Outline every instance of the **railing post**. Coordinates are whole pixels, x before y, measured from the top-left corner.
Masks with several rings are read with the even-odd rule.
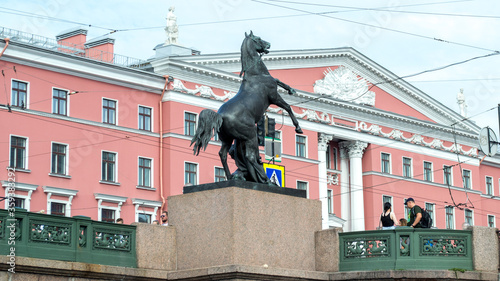
[[[495,228],[478,226],[472,226],[472,239],[473,261],[474,270],[481,271],[487,271],[494,272],[498,271],[499,263],[499,240]]]

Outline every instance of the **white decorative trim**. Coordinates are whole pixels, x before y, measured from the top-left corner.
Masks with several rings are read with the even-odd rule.
[[[45,193],[47,193],[47,214],[51,214],[51,202],[64,204],[66,205],[65,216],[67,217],[71,217],[71,209],[72,201],[74,197],[77,194],[78,190],[72,190],[63,188],[59,188],[47,186],[42,187]],[[53,195],[64,197],[68,197],[68,199],[67,200],[63,200],[51,199],[52,194]]]
[[[76,196],[76,195],[78,192],[78,190],[73,190],[62,188],[52,187],[48,186],[44,186],[42,187],[45,193],[50,193],[57,196],[70,197]]]
[[[328,173],[327,176],[327,184],[332,185],[339,185],[339,182],[338,173]]]
[[[189,89],[185,87],[181,80],[177,79],[174,79],[173,88],[174,91],[177,91],[186,93],[191,95],[195,95],[199,93],[199,96],[207,98],[212,98],[218,101],[224,101],[228,99],[230,99],[236,95],[237,94],[231,91],[228,92],[224,91],[224,96],[219,96],[214,93],[211,87],[205,86],[206,85],[199,86],[195,85],[196,89]]]
[[[330,67],[324,72],[325,78],[318,80],[314,83],[314,93],[319,95],[330,96],[334,98],[346,101],[373,106],[375,105],[375,93],[369,90],[368,86],[369,82],[364,78],[360,77],[347,67],[342,65],[333,71]]]
[[[464,155],[468,156],[477,157],[478,153],[477,148],[472,147],[466,152],[460,144],[453,144],[448,147],[444,146],[443,141],[438,139],[434,139],[430,142],[425,142],[424,137],[418,134],[414,134],[409,138],[404,137],[403,132],[397,129],[393,129],[390,133],[386,133],[382,132],[382,128],[375,124],[369,126],[364,122],[359,122],[359,131],[364,132],[374,135],[415,144],[449,152],[458,152]]]
[[[115,219],[120,217],[121,207],[124,202],[126,202],[127,198],[128,197],[123,197],[119,196],[111,195],[106,194],[94,193],[94,196],[97,201],[98,199],[98,221],[102,221],[102,208],[114,210],[116,212],[115,215]],[[117,204],[117,207],[105,206],[102,205],[102,202],[108,202]]]
[[[141,213],[151,215],[151,221],[152,221],[156,220],[156,216],[158,209],[158,208],[162,206],[162,202],[143,199],[132,198],[132,204],[135,205],[135,221],[138,222],[139,220],[139,213]],[[149,211],[141,210],[138,209],[142,206],[142,207],[153,208],[153,212]]]
[[[7,181],[2,180],[4,181],[1,181],[2,187],[6,188],[5,189],[5,198],[9,198],[9,190],[11,190],[11,188],[14,188],[14,193],[14,197],[21,198],[25,200],[25,204],[24,206],[27,211],[30,211],[30,205],[32,193],[37,189],[38,185],[35,185],[15,182]],[[15,193],[17,190],[24,191],[28,193],[27,195],[23,195],[17,194]],[[9,209],[9,200],[5,200],[5,209]]]

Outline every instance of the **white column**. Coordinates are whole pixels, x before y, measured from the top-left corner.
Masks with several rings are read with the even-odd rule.
[[[319,197],[322,204],[322,228],[327,229],[329,228],[328,224],[329,218],[328,210],[327,175],[326,151],[329,143],[334,136],[320,133],[318,139],[318,158],[319,164],[318,168],[319,178]]]
[[[343,231],[346,232],[351,231],[351,220],[350,199],[349,176],[349,163],[348,148],[349,142],[339,142],[340,162],[340,171],[341,169],[340,180],[341,216],[346,222],[344,224]]]
[[[350,163],[350,171],[351,201],[351,231],[361,231],[365,230],[364,205],[364,201],[362,171],[362,160],[363,150],[367,147],[367,143],[359,141],[354,141],[349,143],[348,147],[348,151]]]

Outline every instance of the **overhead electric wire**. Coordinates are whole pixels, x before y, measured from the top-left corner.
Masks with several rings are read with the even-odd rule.
[[[302,2],[281,0],[266,0],[272,2],[276,2],[292,4],[296,4],[312,6],[321,7],[330,7],[346,9],[351,9],[353,10],[341,11],[336,12],[338,13],[342,12],[365,11],[381,11],[395,13],[406,13],[413,14],[432,15],[445,16],[462,17],[485,18],[500,19],[500,16],[481,15],[461,14],[439,13],[426,12],[412,11],[405,11],[383,8],[368,8],[348,6],[344,6],[327,4],[323,4],[306,2]],[[444,4],[454,2],[466,2],[464,1],[447,1],[449,2],[444,2],[426,3],[427,5],[432,4]],[[397,7],[403,7],[422,6],[418,4],[412,4],[410,5],[402,5]],[[389,7],[392,8],[397,8],[395,7]]]
[[[442,39],[424,35],[405,31],[369,24],[341,18],[335,17],[328,15],[290,7],[271,3],[266,1],[254,0],[250,0],[254,2],[263,4],[282,8],[301,12],[310,14],[329,18],[351,23],[359,25],[368,26],[373,28],[385,30],[398,33],[412,36],[427,39],[456,45],[466,47],[493,52],[498,52],[500,51],[471,45]]]

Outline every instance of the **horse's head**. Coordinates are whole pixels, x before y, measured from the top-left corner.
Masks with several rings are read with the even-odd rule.
[[[256,52],[260,54],[264,53],[265,54],[269,53],[270,43],[264,40],[257,36],[253,35],[253,31],[251,31],[249,35],[245,32],[245,36],[247,40],[250,44],[255,50]]]

